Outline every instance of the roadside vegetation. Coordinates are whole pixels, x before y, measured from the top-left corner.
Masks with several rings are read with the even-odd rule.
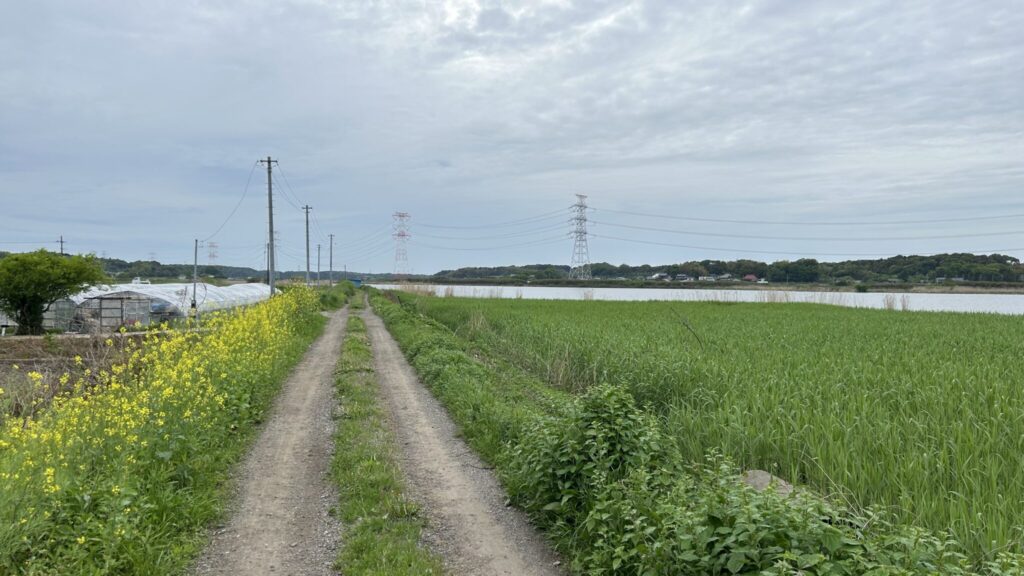
[[[356,293],[356,289],[353,283],[348,281],[342,281],[337,284],[329,287],[325,286],[317,289],[319,296],[321,308],[325,310],[335,310],[341,308],[352,299]]]
[[[340,502],[336,512],[344,527],[342,545],[336,564],[338,570],[347,575],[443,575],[441,560],[419,544],[422,525],[418,505],[403,495],[402,478],[396,459],[395,439],[388,428],[385,415],[378,403],[378,391],[371,350],[363,319],[350,314],[336,380],[336,388],[341,410],[335,438],[335,453],[332,470],[340,492]],[[350,302],[350,310],[362,309],[362,292]]]
[[[807,305],[751,305],[457,300],[405,295],[375,297],[373,303],[423,379],[446,405],[472,445],[498,469],[514,500],[547,529],[579,573],[679,574],[1022,574],[1019,512],[1008,509],[1020,505],[1021,407],[1016,365],[1021,329],[1011,318],[853,310]],[[792,497],[752,490],[740,481],[741,470],[764,468],[801,486]]]
[[[94,383],[74,376],[69,387],[54,397],[49,408],[28,418],[8,418],[0,429],[0,574],[165,574],[181,572],[204,542],[204,527],[221,513],[225,479],[284,378],[325,324],[314,292],[295,290],[253,307],[204,317],[204,331],[171,331],[146,334],[142,341],[126,340],[123,360],[98,374]]]

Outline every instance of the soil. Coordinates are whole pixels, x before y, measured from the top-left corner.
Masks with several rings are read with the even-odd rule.
[[[424,388],[380,319],[367,309],[363,313],[374,354],[374,365],[380,387],[382,404],[386,409],[400,447],[400,462],[409,495],[422,506],[427,519],[424,541],[444,558],[447,570],[454,575],[494,575],[537,576],[563,574],[558,557],[520,511],[508,506],[506,494],[494,475],[458,436],[458,430],[438,401]]]
[[[324,333],[313,345],[284,385],[255,444],[239,470],[234,508],[225,526],[214,529],[210,545],[196,564],[195,575],[282,575],[305,576],[337,574],[332,568],[340,527],[329,511],[337,501],[337,494],[328,473],[332,456],[334,424],[332,413],[336,404],[333,390],[333,375],[339,356],[348,310],[342,310],[331,315]]]

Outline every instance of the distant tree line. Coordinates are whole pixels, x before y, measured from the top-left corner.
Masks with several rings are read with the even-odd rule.
[[[147,279],[173,279],[182,278],[191,279],[194,267],[190,264],[166,264],[151,260],[128,261],[110,258],[95,258],[106,275],[115,282],[124,282],[136,277]],[[257,270],[252,268],[221,265],[199,265],[198,272],[201,277],[208,278],[241,280],[264,281],[267,274],[266,270]],[[290,278],[304,276],[305,271],[278,271],[281,278]],[[0,260],[11,253],[0,251]],[[335,271],[335,278],[340,279],[343,274],[339,271]]]
[[[953,253],[928,256],[897,256],[883,259],[834,262],[820,262],[814,259],[783,260],[770,263],[744,259],[728,261],[710,259],[662,265],[615,265],[603,262],[591,264],[592,274],[598,280],[644,280],[656,274],[667,274],[674,278],[682,274],[694,278],[728,274],[737,279],[750,275],[778,283],[863,283],[956,281],[979,282],[1024,282],[1024,269],[1017,258],[1001,254],[981,255],[966,253]],[[470,267],[441,271],[431,276],[416,275],[415,279],[447,281],[498,279],[514,282],[564,280],[568,278],[569,265],[535,264],[520,266]],[[117,259],[97,258],[105,274],[117,281],[126,281],[132,278],[192,278],[192,266],[188,264],[164,264],[154,261],[128,261]],[[202,277],[265,281],[266,271],[245,267],[204,265],[198,268]],[[279,272],[283,278],[303,277],[304,271]],[[348,277],[361,277],[366,275],[350,272]],[[376,276],[386,281],[391,275],[381,274]],[[341,278],[343,273],[335,271],[335,278]],[[0,260],[9,253],[0,252]]]
[[[857,260],[838,262],[820,262],[814,259],[785,260],[768,263],[745,259],[729,261],[717,260],[705,260],[663,265],[615,265],[603,262],[591,264],[593,278],[603,280],[625,279],[638,280],[649,278],[657,274],[667,274],[674,278],[683,274],[692,278],[729,275],[737,279],[750,275],[773,282],[810,283],[816,282],[835,283],[934,282],[938,280],[980,282],[1024,282],[1024,269],[1017,258],[1001,254],[981,255],[966,253],[953,253],[928,256],[901,256],[872,260]],[[538,264],[536,265],[463,268],[438,272],[433,278],[439,280],[501,278],[519,280],[554,280],[568,278],[569,267],[562,265]]]

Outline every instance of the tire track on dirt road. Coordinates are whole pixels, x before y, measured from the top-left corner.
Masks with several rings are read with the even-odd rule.
[[[269,413],[267,422],[238,472],[236,502],[224,528],[215,530],[209,546],[196,564],[195,575],[276,575],[309,576],[332,575],[339,530],[338,523],[328,512],[338,499],[330,478],[334,425],[332,414],[335,406],[333,374],[338,361],[348,313],[346,308],[330,315],[328,325],[283,386]]]
[[[563,574],[558,558],[520,510],[505,506],[506,494],[494,475],[467,445],[456,435],[457,429],[442,406],[420,382],[380,318],[367,309],[362,312],[370,339],[383,403],[386,408],[400,448],[400,466],[407,481],[408,492],[423,508],[428,520],[423,539],[445,559],[448,570],[455,576],[543,576]]]

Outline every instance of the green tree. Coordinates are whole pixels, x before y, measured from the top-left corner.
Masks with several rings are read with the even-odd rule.
[[[101,265],[94,256],[64,256],[45,250],[35,252],[12,254],[0,260],[0,308],[18,323],[17,334],[39,334],[43,332],[43,316],[53,302],[70,296],[92,285],[105,280]]]

